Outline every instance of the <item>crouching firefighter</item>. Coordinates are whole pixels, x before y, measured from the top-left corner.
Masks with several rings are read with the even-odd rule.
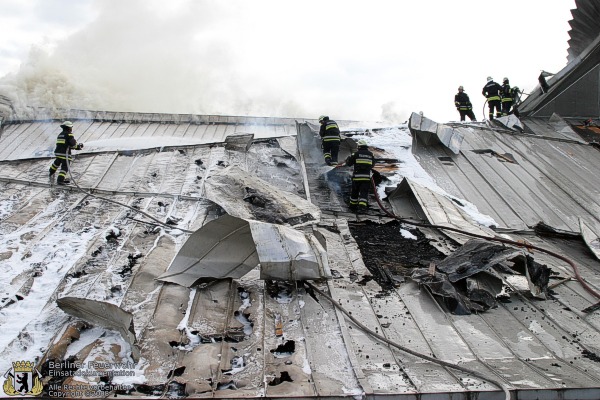
[[[320,129],[319,134],[322,140],[322,149],[325,161],[327,165],[337,164],[338,160],[338,156],[341,139],[339,127],[335,121],[330,120],[328,116],[319,116]]]
[[[345,161],[345,165],[354,167],[352,178],[352,186],[349,204],[350,209],[359,213],[367,212],[368,202],[369,189],[371,185],[371,170],[375,162],[373,153],[369,151],[368,146],[365,140],[362,139],[358,141],[358,150],[347,158]]]
[[[69,165],[72,161],[71,152],[72,149],[79,150],[83,149],[83,143],[77,143],[77,142],[72,133],[73,123],[70,121],[65,121],[59,126],[63,129],[59,134],[56,141],[55,158],[49,169],[49,178],[52,179],[57,170],[60,168],[57,179],[57,184],[61,185],[70,183],[70,180],[66,177],[69,170]]]

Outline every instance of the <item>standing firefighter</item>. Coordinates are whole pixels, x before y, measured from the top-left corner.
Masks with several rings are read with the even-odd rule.
[[[487,98],[489,109],[489,119],[492,120],[494,119],[494,109],[496,109],[496,117],[501,117],[501,95],[502,87],[498,83],[494,82],[492,77],[487,77],[487,83],[482,90],[482,94]]]
[[[511,88],[511,96],[513,100],[512,105],[512,114],[514,114],[518,119],[520,116],[518,109],[518,106],[520,102],[520,98],[521,92],[519,88],[520,87],[515,86]]]
[[[356,211],[360,213],[364,213],[368,206],[368,199],[369,189],[371,185],[371,170],[374,165],[374,156],[369,150],[365,139],[358,140],[358,150],[347,158],[344,163],[348,166],[354,166],[352,178],[352,184],[350,200],[349,204],[352,211]]]
[[[456,107],[460,114],[460,120],[464,122],[467,115],[471,121],[476,121],[475,115],[472,110],[472,103],[471,103],[468,95],[464,91],[463,85],[458,87],[458,92],[455,96],[454,102]]]
[[[501,98],[502,106],[502,116],[506,116],[509,115],[514,100],[512,96],[513,92],[510,86],[508,77],[503,78],[502,93],[502,100]]]
[[[337,164],[338,160],[338,155],[341,139],[339,127],[335,121],[330,120],[328,116],[319,116],[319,122],[321,126],[319,134],[322,139],[322,149],[325,161],[327,165]]]
[[[72,133],[73,123],[70,121],[65,121],[59,126],[63,129],[59,134],[56,141],[55,158],[49,169],[49,177],[52,179],[56,171],[60,168],[57,179],[57,184],[61,185],[70,183],[70,179],[66,178],[69,170],[68,167],[72,160],[71,153],[71,149],[80,150],[83,148],[83,143],[77,143],[77,142]]]

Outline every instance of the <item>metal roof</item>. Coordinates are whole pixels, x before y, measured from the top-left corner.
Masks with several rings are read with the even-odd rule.
[[[367,267],[352,231],[366,222],[389,223],[385,215],[354,216],[345,204],[348,187],[322,175],[322,157],[313,124],[273,120],[273,126],[286,127],[283,137],[228,142],[223,135],[198,136],[199,143],[170,147],[172,133],[201,125],[148,123],[146,128],[134,121],[117,123],[120,131],[158,140],[158,147],[79,154],[73,166],[74,177],[88,195],[73,187],[55,187],[47,182],[48,159],[17,146],[2,155],[0,232],[11,244],[0,250],[0,255],[11,268],[2,272],[12,277],[3,290],[20,296],[3,308],[3,327],[12,339],[2,344],[0,360],[23,348],[23,358],[111,362],[132,360],[144,380],[133,388],[134,396],[342,398],[352,396],[449,399],[477,396],[482,399],[501,399],[499,389],[487,380],[407,354],[368,335],[331,303],[299,282],[263,280],[257,267],[238,279],[222,279],[190,288],[155,279],[165,272],[190,234],[225,214],[217,196],[208,201],[206,183],[232,165],[263,180],[281,192],[297,194],[321,209],[318,221],[296,228],[315,236],[324,246],[333,279],[312,282],[362,323],[402,346],[481,373],[504,383],[521,398],[596,398],[600,396],[600,320],[597,312],[581,312],[599,301],[582,289],[566,263],[534,250],[531,256],[563,277],[548,300],[533,299],[517,287],[520,276],[502,276],[514,286],[509,301],[480,314],[454,315],[434,294],[410,280],[385,291]],[[422,165],[449,194],[473,203],[498,222],[496,234],[553,249],[576,262],[583,277],[594,288],[600,288],[599,262],[578,235],[580,218],[589,226],[591,240],[598,231],[599,150],[564,135],[564,125],[525,122],[529,135],[486,124],[442,125],[443,132],[458,130],[463,139],[458,153],[431,138],[428,144],[413,142]],[[0,140],[6,145],[40,132],[56,133],[56,122],[13,122],[5,126]],[[450,203],[413,186],[404,196],[417,196],[426,222],[440,207],[451,215]],[[114,134],[113,122],[73,120],[81,133],[100,141]],[[121,311],[109,324],[88,316],[90,302],[102,310],[103,303],[118,306]],[[60,310],[55,299],[86,298],[86,308],[77,315],[91,324]],[[456,248],[442,231],[422,229],[430,243],[452,255]],[[28,304],[35,294],[41,312],[35,320],[18,320],[18,304]],[[539,221],[572,235],[538,236],[533,228]],[[135,333],[133,344],[110,335],[113,329]],[[140,210],[173,226],[162,227],[134,211]],[[235,132],[251,132],[254,125],[234,124]],[[103,201],[93,195],[129,204],[133,210]],[[73,376],[55,382],[74,385],[82,382]],[[225,125],[203,125],[204,133],[210,127],[227,132]],[[131,353],[131,345],[139,346],[139,358]],[[134,327],[114,325],[116,320],[128,325],[130,317]],[[89,346],[76,347],[86,336]]]
[[[600,80],[599,76],[600,66],[600,8],[595,0],[576,0],[576,9],[571,10],[573,18],[569,23],[571,27],[568,54],[568,63],[563,69],[547,79],[548,90],[542,90],[539,85],[530,94],[519,107],[520,114],[530,116],[549,117],[555,112],[566,118],[576,118],[580,119],[595,118],[600,117]]]
[[[228,136],[239,136],[251,134],[256,139],[295,135],[295,120],[287,118],[243,117],[211,115],[207,116],[186,114],[164,114],[70,111],[61,119],[33,119],[29,120],[11,119],[4,121],[4,128],[0,140],[0,160],[16,160],[20,159],[53,156],[56,137],[60,131],[59,124],[64,120],[70,120],[74,123],[73,132],[77,140],[86,144],[83,153],[89,153],[150,148],[164,146],[181,146],[224,142]]]
[[[461,128],[463,139],[460,155],[456,156],[443,145],[425,146],[416,142],[412,147],[423,161],[422,164],[444,190],[457,197],[471,201],[485,214],[492,216],[500,228],[517,230],[530,229],[541,222],[559,229],[579,232],[579,218],[583,219],[600,231],[600,182],[598,178],[598,166],[600,162],[600,154],[596,148],[580,140],[569,139],[577,135],[570,129],[566,135],[564,125],[525,119],[523,123],[529,131],[535,130],[535,134],[531,134],[485,126]],[[411,122],[415,140],[420,143],[421,130]]]
[[[569,23],[571,29],[569,32],[570,40],[569,38],[568,61],[570,62],[583,53],[586,49],[600,34],[600,7],[597,2],[590,0],[575,0],[575,4],[576,8],[571,11],[573,18]]]

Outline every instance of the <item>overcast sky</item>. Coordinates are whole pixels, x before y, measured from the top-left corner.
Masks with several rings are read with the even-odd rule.
[[[503,77],[528,92],[535,87],[540,70],[557,72],[566,65],[571,15],[575,0],[506,0],[499,2],[476,0],[449,1],[445,0],[394,1],[316,0],[289,1],[273,0],[0,0],[0,94],[8,95],[19,105],[82,108],[100,110],[268,116],[315,118],[324,113],[335,119],[404,122],[414,110],[442,123],[459,118],[452,101],[460,84],[471,98],[478,119],[482,119],[484,99],[481,92],[488,75],[500,83]]]

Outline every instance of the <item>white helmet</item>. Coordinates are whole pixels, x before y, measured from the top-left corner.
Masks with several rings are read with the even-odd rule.
[[[71,127],[71,128],[73,127],[73,123],[70,121],[65,121],[59,126],[64,127],[62,126],[67,127]]]
[[[365,141],[367,140],[361,139],[357,142],[358,147],[368,146],[367,142]]]
[[[488,82],[493,80],[494,79],[490,76],[488,76],[487,79]]]

